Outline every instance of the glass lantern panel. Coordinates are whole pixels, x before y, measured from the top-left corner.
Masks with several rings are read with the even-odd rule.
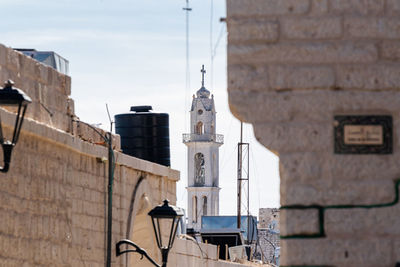
[[[8,122],[3,121],[2,122],[3,118],[0,118],[0,141],[1,143],[5,142],[10,143],[16,143],[18,139],[19,132],[21,128],[23,120],[23,116],[26,108],[26,106],[11,105],[6,104],[2,104],[0,107],[8,111],[9,112],[13,113],[12,120],[13,121],[6,121]]]
[[[169,248],[172,246],[176,233],[178,222],[178,218],[154,218],[153,220],[158,246],[161,248]]]

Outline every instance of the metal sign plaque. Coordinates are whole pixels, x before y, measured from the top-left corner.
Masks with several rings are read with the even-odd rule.
[[[391,154],[393,149],[392,126],[392,116],[384,115],[339,115],[334,117],[334,149],[336,154]]]

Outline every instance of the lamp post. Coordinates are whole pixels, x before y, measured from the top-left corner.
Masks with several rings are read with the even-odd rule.
[[[5,138],[0,117],[0,143],[2,147],[3,151],[3,167],[0,167],[0,172],[8,172],[10,164],[12,151],[18,140],[24,117],[26,109],[28,104],[32,102],[31,98],[25,94],[22,90],[17,88],[13,88],[14,83],[11,79],[5,82],[4,88],[0,90],[0,107],[8,107],[16,110],[16,116],[14,125],[14,129],[12,133],[12,138]]]
[[[127,239],[123,239],[116,244],[116,255],[117,257],[125,253],[131,252],[135,252],[140,254],[145,257],[154,265],[158,267],[166,267],[167,265],[168,255],[169,251],[172,247],[175,239],[176,233],[180,218],[183,216],[183,212],[180,208],[170,205],[168,200],[166,199],[162,205],[157,206],[148,213],[149,216],[151,216],[153,228],[155,233],[157,244],[161,252],[162,256],[162,265],[157,264],[147,253],[144,249],[141,248],[133,242]],[[129,249],[121,251],[120,245],[126,244],[134,247],[136,249]],[[169,238],[166,239],[162,237],[164,228],[169,231]]]

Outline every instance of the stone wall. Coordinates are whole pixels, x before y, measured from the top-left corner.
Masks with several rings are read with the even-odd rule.
[[[84,140],[94,143],[99,143],[103,142],[102,138],[95,134],[94,131],[84,124],[75,122],[80,119],[75,115],[74,104],[74,100],[70,98],[71,92],[71,77],[62,74],[52,68],[37,61],[23,54],[1,44],[0,45],[0,87],[3,87],[3,82],[10,79],[14,81],[14,86],[23,90],[31,97],[32,101],[27,110],[26,117],[45,124],[49,126],[69,133],[79,137]],[[120,147],[119,136],[114,136],[114,147],[119,150]],[[104,134],[106,133],[100,129],[96,129]],[[93,90],[89,87],[88,90]]]
[[[107,156],[107,149],[101,146],[91,144],[69,134],[28,119],[24,123],[20,139],[14,151],[9,173],[1,174],[0,197],[0,216],[2,220],[0,227],[0,266],[104,266],[106,246],[105,246],[107,211],[107,163],[99,159]],[[141,239],[154,241],[154,231],[140,231],[136,226],[149,219],[140,217],[141,209],[146,212],[167,197],[174,203],[176,197],[175,184],[179,177],[178,172],[165,167],[115,152],[116,162],[113,196],[113,266],[125,266],[123,257],[116,258],[114,248],[117,241],[123,238]],[[0,115],[4,124],[11,121],[10,115],[2,110]],[[151,247],[145,247],[152,251],[158,251]]]
[[[6,173],[0,173],[0,266],[14,267],[43,266],[77,266],[104,267],[106,259],[108,163],[106,159],[108,151],[98,134],[84,123],[78,122],[73,110],[73,101],[69,97],[71,90],[70,78],[18,52],[0,45],[0,79],[4,80],[11,79],[32,98],[33,103],[29,105],[19,141],[13,152],[10,170]],[[173,205],[176,201],[176,183],[179,179],[179,172],[170,168],[129,156],[119,152],[119,136],[113,136],[115,166],[113,187],[112,266],[154,266],[146,260],[140,260],[140,256],[133,253],[116,258],[115,253],[115,243],[124,238],[131,239],[145,249],[156,261],[161,262],[161,256],[157,247],[150,218],[147,214],[154,206],[161,203],[167,197]],[[217,267],[240,266],[240,264],[218,261],[216,246],[201,244],[202,250],[198,250],[196,245],[189,241],[177,239],[168,266],[202,266]],[[14,117],[10,112],[0,109],[1,120],[5,131],[10,131]],[[100,129],[95,129],[104,135],[106,133]]]
[[[257,249],[257,253],[256,255],[257,259],[262,259],[263,261],[268,263],[272,263],[276,265],[279,265],[280,251],[280,233],[272,230],[271,229],[261,228],[263,229],[258,229],[258,241],[259,241]]]
[[[280,222],[279,209],[277,208],[260,208],[259,211],[259,217],[258,228],[267,228],[279,231],[279,220]]]
[[[400,233],[397,226],[400,222],[400,207],[397,203],[398,191],[394,181],[400,178],[398,163],[400,159],[399,139],[400,111],[400,2],[396,0],[227,0],[228,50],[228,87],[230,108],[234,115],[244,121],[252,123],[257,139],[280,157],[281,205],[287,208],[281,211],[281,235],[288,237],[282,241],[281,264],[287,266],[393,266],[400,261]],[[388,154],[337,154],[334,150],[335,115],[390,115],[393,119],[393,152]]]
[[[266,262],[270,262],[278,265],[279,260],[280,242],[280,230],[279,226],[280,218],[280,210],[276,208],[260,208],[259,211],[258,236],[259,244],[259,248],[263,251],[259,253],[259,258],[263,258]]]

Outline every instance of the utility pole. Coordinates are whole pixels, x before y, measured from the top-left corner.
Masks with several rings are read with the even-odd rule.
[[[241,146],[243,139],[243,122],[241,122],[240,127],[240,141],[238,144],[238,155],[237,184],[237,228],[240,229],[241,227],[241,198],[242,184],[241,180],[242,174],[242,151]]]

